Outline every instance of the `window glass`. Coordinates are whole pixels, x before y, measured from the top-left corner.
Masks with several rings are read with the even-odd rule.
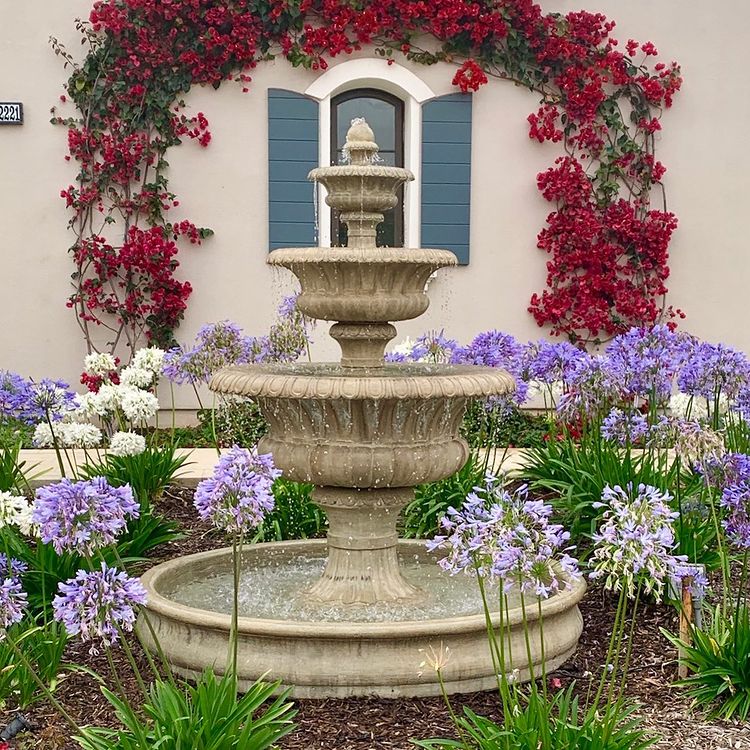
[[[342,164],[342,150],[345,143],[347,132],[353,119],[363,116],[372,129],[379,148],[380,165],[403,166],[403,101],[387,93],[369,89],[363,89],[343,93],[332,100],[331,123],[331,160],[333,164]],[[376,241],[379,246],[403,246],[403,187],[399,191],[399,202],[393,210],[386,212],[384,222],[378,226]],[[346,245],[346,226],[339,222],[336,212],[332,212],[332,240],[334,245]]]

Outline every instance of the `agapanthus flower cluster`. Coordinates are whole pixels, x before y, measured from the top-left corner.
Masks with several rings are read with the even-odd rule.
[[[610,377],[624,400],[655,398],[660,401],[668,398],[672,392],[674,378],[691,355],[694,345],[691,339],[675,332],[665,325],[655,325],[649,328],[634,328],[614,338],[607,348],[606,353]]]
[[[55,444],[60,447],[82,448],[86,449],[97,447],[102,443],[102,431],[94,425],[89,423],[73,422],[54,422],[50,424],[41,421],[35,429],[32,441],[35,446],[40,448],[53,447]]]
[[[659,449],[673,448],[677,456],[690,465],[701,464],[709,460],[718,459],[724,454],[725,450],[724,442],[721,434],[694,419],[690,420],[678,417],[661,415],[655,423],[649,427],[646,447]]]
[[[525,349],[523,355],[523,368],[527,380],[534,381],[550,385],[560,382],[567,385],[576,364],[588,357],[586,352],[566,341],[554,342],[541,340],[537,342],[530,342]]]
[[[137,433],[124,431],[118,431],[111,436],[108,451],[110,454],[121,457],[125,457],[138,455],[142,453],[146,450],[146,441],[145,437]]]
[[[745,483],[750,484],[750,456],[744,453],[730,452],[717,457],[711,457],[697,465],[696,469],[702,474],[705,483],[710,488],[721,490],[729,486]]]
[[[126,573],[102,563],[100,571],[79,571],[74,578],[59,584],[59,594],[53,600],[54,618],[63,624],[69,635],[77,635],[84,641],[94,641],[90,651],[96,654],[99,644],[109,647],[117,643],[122,631],[132,631],[136,618],[136,607],[147,604],[147,594],[139,579],[129,577]]]
[[[221,456],[211,477],[200,482],[196,490],[194,502],[200,518],[229,533],[244,533],[260,525],[266,516],[274,507],[272,488],[273,482],[281,475],[281,471],[275,468],[271,454],[258,454],[257,451],[235,446]]]
[[[298,296],[295,294],[284,298],[278,308],[277,313],[278,317],[271,327],[267,336],[256,339],[251,362],[294,362],[303,354],[310,344],[310,330],[315,323],[300,312],[296,304]]]
[[[16,526],[23,535],[30,535],[33,529],[32,516],[32,505],[28,499],[22,495],[16,495],[8,491],[0,491],[0,528],[7,526]]]
[[[0,553],[0,578],[5,577],[17,578],[28,571],[28,565],[24,561],[11,557],[9,559],[6,553]]]
[[[407,337],[402,343],[393,348],[386,357],[386,361],[397,362],[422,362],[447,364],[455,361],[460,348],[456,341],[447,337],[444,330],[427,332],[413,341]]]
[[[522,376],[524,347],[511,335],[495,330],[491,330],[477,335],[470,344],[455,351],[452,361],[457,364],[469,364],[502,368],[514,377],[516,384],[516,389],[512,399],[519,405],[526,401],[528,387]]]
[[[0,418],[7,418],[20,420],[33,423],[36,419],[35,409],[31,405],[33,392],[31,383],[19,375],[8,371],[0,371]]]
[[[560,416],[567,421],[574,422],[582,417],[590,418],[596,415],[603,415],[617,399],[618,392],[616,385],[611,376],[607,359],[603,357],[589,357],[575,363],[571,369],[568,379],[568,390],[559,401],[557,409]]]
[[[712,344],[703,342],[696,345],[678,375],[678,384],[680,391],[689,395],[704,397],[711,405],[720,392],[729,399],[735,399],[750,379],[750,363],[745,354],[722,344]]]
[[[601,433],[604,438],[622,446],[632,446],[644,439],[649,434],[649,424],[645,415],[635,411],[624,411],[615,407],[609,413],[602,422]]]
[[[608,486],[604,489],[601,502],[594,505],[604,510],[598,531],[593,535],[594,547],[591,559],[592,578],[602,578],[607,589],[617,591],[624,590],[631,599],[639,589],[654,594],[657,600],[661,599],[666,581],[680,563],[686,560],[672,553],[676,545],[673,523],[679,514],[673,511],[669,504],[672,496],[652,486],[641,484],[636,488],[629,484],[626,488]]]
[[[215,371],[223,367],[250,362],[253,342],[243,332],[239,326],[229,321],[221,321],[217,323],[204,326],[198,332],[196,344],[192,349],[177,348],[167,351],[164,358],[163,373],[170,381],[180,384],[189,383],[207,383]]]
[[[703,599],[710,586],[709,580],[706,575],[704,566],[681,561],[677,561],[674,565],[670,574],[670,580],[674,591],[678,593],[681,589],[683,580],[690,579],[690,588],[692,597],[696,600]]]
[[[31,396],[29,400],[30,416],[34,416],[36,421],[47,420],[58,421],[69,415],[78,407],[78,399],[77,394],[70,390],[69,385],[63,381],[45,378],[37,382],[31,382]]]
[[[37,490],[31,521],[39,527],[39,534],[43,542],[52,544],[58,554],[68,551],[84,555],[93,554],[96,550],[113,543],[126,526],[128,518],[138,518],[140,505],[135,501],[131,488],[127,485],[117,488],[113,487],[102,477],[96,477],[90,480],[75,482],[65,479],[57,483],[42,487]]]
[[[199,330],[195,345],[191,348],[177,347],[164,354],[163,373],[170,381],[180,384],[191,384],[208,383],[214,372],[221,368],[238,364],[269,362],[291,362],[299,358],[309,344],[309,335],[312,324],[296,307],[297,294],[283,299],[278,309],[278,318],[265,336],[254,337],[246,335],[238,325],[229,321],[225,321],[205,326]]]
[[[23,619],[27,605],[27,594],[22,588],[20,580],[16,577],[12,576],[3,577],[3,573],[0,571],[0,636],[10,627]]]
[[[743,550],[750,550],[750,482],[741,481],[723,488],[720,504],[725,513],[722,522],[727,538],[731,544]]]
[[[529,499],[526,485],[509,492],[498,477],[488,473],[484,485],[468,495],[461,509],[450,508],[439,524],[444,533],[427,542],[429,550],[443,550],[447,553],[439,562],[440,566],[452,574],[463,572],[484,578],[500,580],[506,592],[515,587],[524,592],[531,592],[543,598],[571,585],[572,580],[579,577],[577,561],[568,554],[569,534],[561,525],[550,523],[552,508],[541,501]]]

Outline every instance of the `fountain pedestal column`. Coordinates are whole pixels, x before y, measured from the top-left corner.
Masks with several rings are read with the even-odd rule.
[[[366,604],[391,601],[414,601],[423,598],[423,593],[404,578],[400,571],[397,552],[398,538],[396,525],[400,510],[413,498],[413,490],[408,488],[368,489],[361,490],[329,487],[317,487],[314,493],[315,502],[325,510],[329,519],[328,548],[328,560],[322,576],[305,594],[306,598],[322,602],[337,602],[349,604]]]

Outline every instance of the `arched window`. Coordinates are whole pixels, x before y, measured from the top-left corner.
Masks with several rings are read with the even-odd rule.
[[[340,163],[347,132],[354,118],[364,117],[372,129],[380,149],[379,156],[383,165],[404,167],[404,101],[391,94],[374,88],[361,88],[344,92],[331,99],[330,128],[330,151],[332,164]],[[378,226],[376,241],[379,246],[398,247],[404,245],[404,196],[402,187],[399,191],[399,201],[394,209],[386,212],[384,222]],[[332,244],[346,245],[346,227],[338,221],[338,216],[332,210],[331,221]]]

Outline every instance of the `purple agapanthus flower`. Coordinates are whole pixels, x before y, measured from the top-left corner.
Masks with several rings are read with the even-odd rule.
[[[310,329],[313,323],[301,313],[297,307],[298,294],[284,297],[277,310],[278,318],[271,327],[267,336],[255,339],[255,348],[250,361],[255,362],[294,362],[305,352],[310,342]]]
[[[439,560],[440,566],[452,574],[461,572],[501,581],[505,592],[515,587],[543,598],[571,585],[572,580],[579,577],[577,561],[568,554],[569,533],[557,524],[550,523],[552,508],[540,500],[530,500],[525,485],[509,493],[496,476],[488,473],[484,485],[468,495],[461,509],[450,508],[439,524],[444,533],[427,543],[428,550],[445,550],[447,555]]]
[[[87,481],[73,482],[67,479],[37,489],[32,516],[33,523],[39,526],[39,533],[43,542],[52,544],[58,555],[66,550],[84,555],[90,555],[96,550],[113,543],[126,526],[128,518],[138,518],[140,505],[134,499],[132,489],[127,485],[117,488],[110,486],[102,476]]]
[[[636,444],[649,433],[649,425],[645,416],[639,412],[623,411],[614,407],[601,423],[601,434],[605,439],[623,446]]]
[[[670,573],[670,578],[674,592],[681,592],[683,580],[687,578],[692,579],[690,585],[691,593],[694,599],[703,599],[708,590],[710,585],[703,565],[694,564],[678,560],[673,567]]]
[[[650,328],[632,328],[627,332],[614,338],[605,351],[611,379],[625,400],[656,398],[658,402],[668,398],[672,391],[673,381],[677,373],[691,355],[694,345],[692,339],[680,333],[673,332],[665,325],[656,325]]]
[[[730,399],[735,399],[743,388],[750,383],[750,363],[744,353],[722,344],[712,344],[705,342],[696,345],[677,378],[679,390],[689,395],[703,397],[711,404],[720,394]]]
[[[147,593],[139,579],[129,577],[126,573],[102,563],[100,570],[92,571],[80,570],[74,578],[58,585],[59,593],[53,600],[54,618],[63,624],[68,635],[78,635],[84,641],[95,641],[91,648],[91,653],[96,653],[98,644],[111,646],[118,642],[121,631],[131,631],[136,619],[136,607],[147,603]]]
[[[735,546],[743,550],[750,550],[750,483],[742,481],[725,487],[722,493],[720,504],[724,510],[725,516],[722,522],[728,540]]]
[[[452,362],[456,364],[468,364],[502,368],[514,377],[516,384],[516,390],[513,399],[518,404],[525,402],[528,390],[528,384],[522,379],[524,347],[512,335],[495,330],[479,333],[468,346],[456,349],[453,355]]]
[[[0,418],[8,418],[17,419],[33,423],[37,421],[34,416],[34,409],[32,405],[33,390],[31,383],[19,375],[8,371],[0,371]]]
[[[27,605],[27,594],[23,590],[20,582],[17,577],[3,577],[0,574],[0,632],[19,622],[23,619]]]
[[[727,453],[719,457],[711,457],[699,464],[695,469],[702,475],[707,486],[715,489],[722,490],[727,487],[743,483],[750,484],[750,456],[742,453]]]
[[[274,480],[281,475],[281,471],[275,468],[271,454],[259,454],[255,451],[235,446],[220,457],[212,477],[200,482],[195,493],[194,504],[201,518],[230,533],[243,533],[259,526],[274,506],[272,487]]]
[[[612,403],[618,400],[618,390],[612,379],[606,358],[602,357],[588,357],[575,363],[571,369],[568,379],[568,391],[564,393],[557,405],[557,411],[564,420],[574,421],[581,417],[591,419],[598,415],[602,415],[610,410]]]
[[[28,402],[27,421],[34,421],[38,422],[46,420],[58,421],[77,407],[78,396],[75,392],[71,391],[69,385],[63,381],[44,378],[37,383],[31,382],[31,395]]]
[[[549,385],[560,382],[567,384],[576,364],[588,358],[588,354],[567,341],[552,342],[545,340],[542,340],[528,344],[523,353],[523,361],[524,379],[537,381]]]
[[[0,553],[0,578],[5,577],[19,577],[28,570],[28,565],[22,561],[12,557],[11,556],[10,561],[5,553]]]
[[[673,522],[680,515],[673,511],[669,504],[672,496],[652,486],[641,484],[636,488],[629,484],[626,488],[606,486],[601,501],[594,507],[605,508],[598,531],[593,536],[594,548],[591,560],[591,578],[603,578],[605,588],[616,591],[625,590],[629,597],[633,597],[637,589],[642,589],[647,593],[653,592],[657,600],[661,599],[666,580],[679,562],[685,560],[672,554],[676,544]]]
[[[227,366],[248,363],[251,359],[254,343],[253,339],[245,335],[240,327],[230,321],[221,321],[217,323],[204,326],[199,330],[195,346],[191,350],[180,347],[169,350],[165,355],[163,373],[169,380],[178,384],[208,382],[215,371]]]

